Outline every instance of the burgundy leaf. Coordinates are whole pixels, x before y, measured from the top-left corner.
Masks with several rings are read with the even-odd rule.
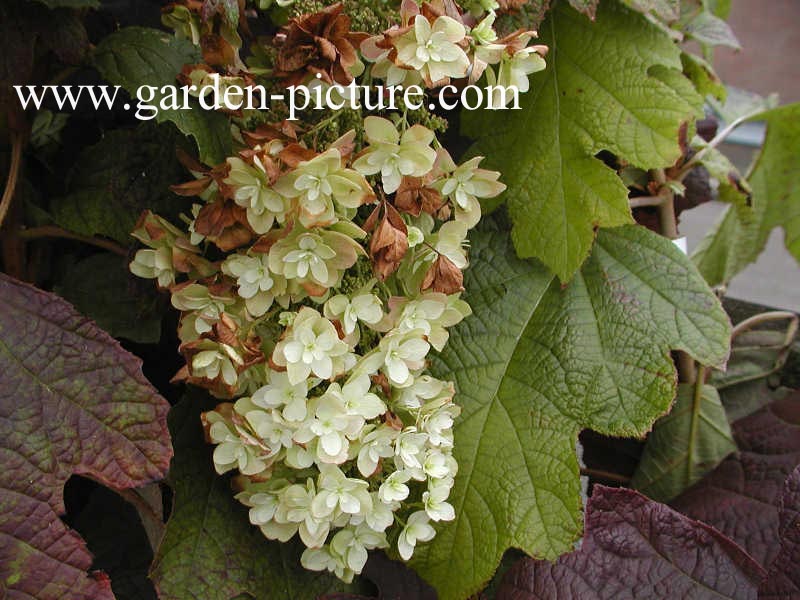
[[[756,599],[758,586],[764,575],[763,569],[729,539],[705,524],[694,521],[661,504],[652,501],[637,492],[627,489],[596,486],[587,506],[586,531],[581,548],[553,563],[526,558],[517,563],[505,576],[496,597],[503,600],[611,600],[673,598],[703,598]]]
[[[778,506],[786,479],[800,462],[800,394],[794,394],[768,406],[736,422],[732,429],[740,451],[730,456],[705,478],[689,489],[671,503],[676,510],[713,526],[739,544],[762,565],[770,565],[780,549],[779,536],[780,521]]]
[[[164,477],[172,453],[165,418],[169,407],[142,375],[140,361],[122,349],[118,343],[57,296],[39,290],[0,274],[0,388],[0,505],[0,586],[3,598],[72,599],[102,600],[113,598],[108,579],[103,573],[86,574],[93,561],[80,537],[64,525],[58,516],[64,513],[63,486],[71,474],[80,474],[117,489],[134,487]]]
[[[775,561],[768,567],[768,576],[763,585],[759,595],[759,600],[787,600],[800,598],[800,466],[792,474],[786,482],[780,505],[780,549]]]

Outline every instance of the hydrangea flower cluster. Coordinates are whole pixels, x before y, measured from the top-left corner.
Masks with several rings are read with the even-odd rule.
[[[514,87],[522,93],[529,91],[528,75],[543,70],[546,65],[544,59],[548,49],[545,45],[528,45],[537,32],[520,30],[500,39],[494,27],[499,5],[495,2],[470,2],[470,12],[463,13],[459,10],[449,10],[446,2],[440,7],[424,2],[421,7],[413,0],[404,0],[400,11],[402,23],[364,41],[361,48],[366,59],[373,63],[371,72],[373,76],[386,81],[387,85],[423,85],[433,88],[449,84],[453,80],[467,80],[473,84],[485,74],[489,84],[495,90],[490,99],[492,108],[506,107],[512,96],[500,90]]]
[[[208,441],[215,446],[212,459],[218,474],[233,472],[237,499],[249,509],[249,520],[271,540],[287,541],[297,535],[306,547],[300,560],[308,570],[329,570],[347,582],[363,569],[370,549],[389,548],[408,561],[418,545],[434,538],[436,523],[456,518],[449,498],[459,466],[453,456],[453,423],[460,413],[453,384],[433,377],[428,370],[430,353],[444,349],[450,329],[471,313],[462,298],[468,231],[480,221],[482,199],[497,197],[505,188],[496,172],[480,168],[482,156],[457,164],[429,128],[405,113],[359,117],[354,129],[332,141],[320,141],[319,132],[333,117],[307,127],[231,113],[236,154],[210,168],[183,154],[179,156],[194,179],[171,189],[193,201],[182,229],[147,211],[133,234],[146,248],[138,251],[130,267],[137,276],[155,279],[181,313],[179,336],[186,364],[175,379],[203,387],[224,402],[202,416]],[[205,65],[187,65],[178,79],[199,83],[216,72],[230,85],[242,87],[265,73],[279,84],[348,82],[362,73],[397,83],[423,82],[431,87],[456,79],[476,79],[496,68],[498,80],[527,85],[527,74],[542,67],[542,47],[527,47],[533,32],[520,31],[500,41],[492,28],[494,2],[483,2],[465,14],[450,0],[419,6],[412,0],[403,1],[400,24],[377,36],[352,32],[341,3],[294,18],[275,36],[271,68],[247,71],[239,58],[240,45],[226,13],[198,13],[193,2],[178,0],[164,14],[179,36],[206,39],[210,32],[231,43],[218,54],[204,50]],[[362,59],[373,62],[366,72]]]

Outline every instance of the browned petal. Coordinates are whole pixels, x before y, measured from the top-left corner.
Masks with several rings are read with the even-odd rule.
[[[457,293],[463,291],[463,274],[461,270],[445,256],[440,255],[429,270],[422,284],[422,291],[431,290],[435,292],[443,293],[448,295]]]
[[[170,190],[175,194],[186,197],[192,197],[201,195],[202,193],[206,191],[213,180],[210,176],[205,176],[205,177],[185,183],[170,186]]]
[[[201,37],[201,45],[204,62],[212,66],[223,66],[234,65],[236,58],[236,52],[232,45],[225,40],[222,36],[215,34],[208,34]]]
[[[293,143],[285,147],[283,151],[279,155],[280,160],[282,161],[291,168],[295,168],[302,162],[313,159],[317,154],[316,152],[297,143]]]

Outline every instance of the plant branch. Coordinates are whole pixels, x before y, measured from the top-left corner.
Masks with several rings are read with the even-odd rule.
[[[628,485],[631,480],[630,478],[619,474],[597,469],[581,467],[580,471],[581,475],[588,476],[600,480],[618,483],[624,485]]]
[[[24,145],[24,135],[17,133],[12,133],[12,153],[9,173],[7,178],[4,192],[0,201],[0,229],[3,224],[11,206],[15,193],[22,163],[22,153]]]
[[[682,182],[691,170],[703,159],[706,154],[721,144],[736,128],[749,119],[753,115],[745,115],[733,121],[720,132],[705,146],[701,149],[683,165],[675,178],[676,181]]]
[[[700,365],[695,376],[690,428],[687,452],[688,458],[686,468],[687,481],[691,483],[694,481],[693,476],[693,462],[691,459],[694,454],[695,439],[697,434],[697,429],[700,418],[700,410],[702,403],[703,386],[705,385],[706,367]]]
[[[659,196],[664,198],[663,202],[658,205],[658,211],[661,234],[671,240],[677,239],[679,235],[675,213],[674,192],[665,186],[667,179],[665,169],[656,169],[650,172],[654,180],[660,187]],[[696,367],[695,362],[686,352],[677,352],[676,359],[679,381],[690,384],[694,383],[696,379]]]
[[[121,256],[127,257],[129,253],[127,249],[113,241],[95,236],[86,236],[72,232],[57,226],[50,225],[26,229],[22,229],[17,233],[18,237],[24,240],[31,240],[45,238],[59,238],[77,241],[95,246],[112,252]]]
[[[629,205],[631,209],[647,207],[657,207],[662,205],[665,201],[665,196],[660,195],[658,196],[646,196],[633,198],[629,200]]]

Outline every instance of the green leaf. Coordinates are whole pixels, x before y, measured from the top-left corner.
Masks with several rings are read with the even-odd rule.
[[[455,381],[463,414],[455,427],[455,450],[459,471],[452,497],[457,516],[431,543],[421,547],[413,565],[437,590],[442,600],[463,598],[477,591],[492,575],[507,547],[516,547],[535,557],[552,559],[569,550],[580,533],[582,517],[578,463],[575,452],[578,433],[588,427],[606,435],[642,436],[671,405],[676,389],[676,375],[669,349],[683,349],[705,364],[721,364],[727,359],[730,324],[720,304],[687,258],[669,241],[636,225],[601,231],[592,257],[566,288],[541,264],[516,258],[507,234],[487,219],[472,236],[472,266],[467,272],[465,297],[475,313],[453,331],[446,351],[433,363],[435,376]]]
[[[570,5],[576,10],[586,15],[591,19],[595,19],[597,8],[601,0],[568,0]]]
[[[725,46],[736,49],[741,49],[741,45],[730,26],[722,19],[707,11],[701,12],[688,23],[684,27],[684,31],[687,37],[695,40],[702,44],[710,46]]]
[[[235,500],[231,491],[231,479],[215,474],[211,457],[212,447],[205,442],[200,417],[201,410],[211,410],[215,404],[195,396],[182,400],[170,413],[169,420],[175,454],[170,469],[169,481],[175,493],[173,510],[167,524],[166,533],[156,554],[151,572],[160,600],[184,600],[191,597],[206,600],[228,600],[242,594],[255,598],[277,598],[288,600],[307,600],[329,592],[346,590],[346,586],[330,575],[306,571],[300,565],[298,544],[266,541],[258,528],[248,522],[248,509]]]
[[[714,70],[712,65],[702,58],[696,55],[686,52],[682,52],[681,59],[683,66],[683,72],[692,82],[699,93],[705,97],[710,95],[719,100],[724,101],[727,94],[726,88]]]
[[[176,78],[185,64],[194,64],[202,62],[200,51],[189,40],[181,39],[154,29],[138,27],[127,27],[105,38],[98,46],[95,53],[95,64],[102,76],[112,84],[121,86],[134,96],[143,85],[155,88],[153,100],[147,104],[160,107],[165,95],[160,91],[162,87],[176,85]],[[191,110],[160,108],[156,118],[157,122],[172,121],[181,132],[194,138],[198,147],[201,161],[211,165],[222,162],[233,151],[228,118],[221,113],[202,110],[197,100],[191,99]]]
[[[736,449],[728,420],[716,389],[709,385],[690,385],[680,384],[676,402],[670,414],[657,421],[647,441],[642,458],[630,485],[658,502],[668,502],[715,468],[725,457]]]
[[[645,13],[650,13],[665,21],[670,22],[679,18],[680,14],[680,0],[624,0],[625,3]]]
[[[767,135],[762,149],[747,178],[752,188],[752,210],[749,218],[745,221],[738,211],[731,206],[691,256],[710,285],[725,284],[759,257],[772,230],[779,226],[784,228],[786,247],[793,256],[800,261],[800,155],[797,150],[800,146],[800,103],[784,106],[758,115],[755,119],[767,122]]]
[[[601,3],[594,23],[562,3],[552,11],[540,30],[542,43],[550,45],[546,70],[531,77],[531,91],[521,97],[521,111],[474,112],[465,114],[465,134],[477,139],[472,153],[487,156],[487,162],[500,169],[509,188],[504,197],[514,224],[512,235],[520,257],[537,257],[564,281],[569,280],[589,254],[598,227],[612,227],[632,222],[627,189],[617,174],[594,155],[604,149],[642,169],[670,166],[680,157],[679,127],[697,114],[703,101],[681,73],[680,51],[667,35],[640,15],[614,2]]]
[[[64,269],[59,269],[60,281],[55,290],[75,306],[81,312],[96,321],[99,326],[116,338],[123,338],[140,343],[157,343],[161,336],[161,325],[165,304],[150,282],[134,277],[128,270],[128,260],[106,253],[100,253],[73,264]]]
[[[0,586],[6,598],[35,598],[42,600],[114,599],[107,576],[99,572],[87,573],[93,562],[84,541],[58,517],[65,513],[63,487],[70,475],[79,474],[118,490],[136,487],[163,478],[171,455],[166,420],[168,405],[142,375],[141,362],[62,299],[0,274],[0,296],[4,303],[0,315],[0,465]]]
[[[167,218],[175,217],[182,210],[189,213],[190,203],[171,193],[167,187],[185,178],[185,171],[177,160],[175,150],[180,137],[167,126],[160,127],[144,124],[133,130],[115,130],[108,132],[99,143],[83,151],[77,159],[69,178],[68,195],[53,203],[52,212],[57,223],[70,230],[87,236],[102,235],[112,238],[127,246],[132,240],[130,234],[143,210],[154,209]]]

